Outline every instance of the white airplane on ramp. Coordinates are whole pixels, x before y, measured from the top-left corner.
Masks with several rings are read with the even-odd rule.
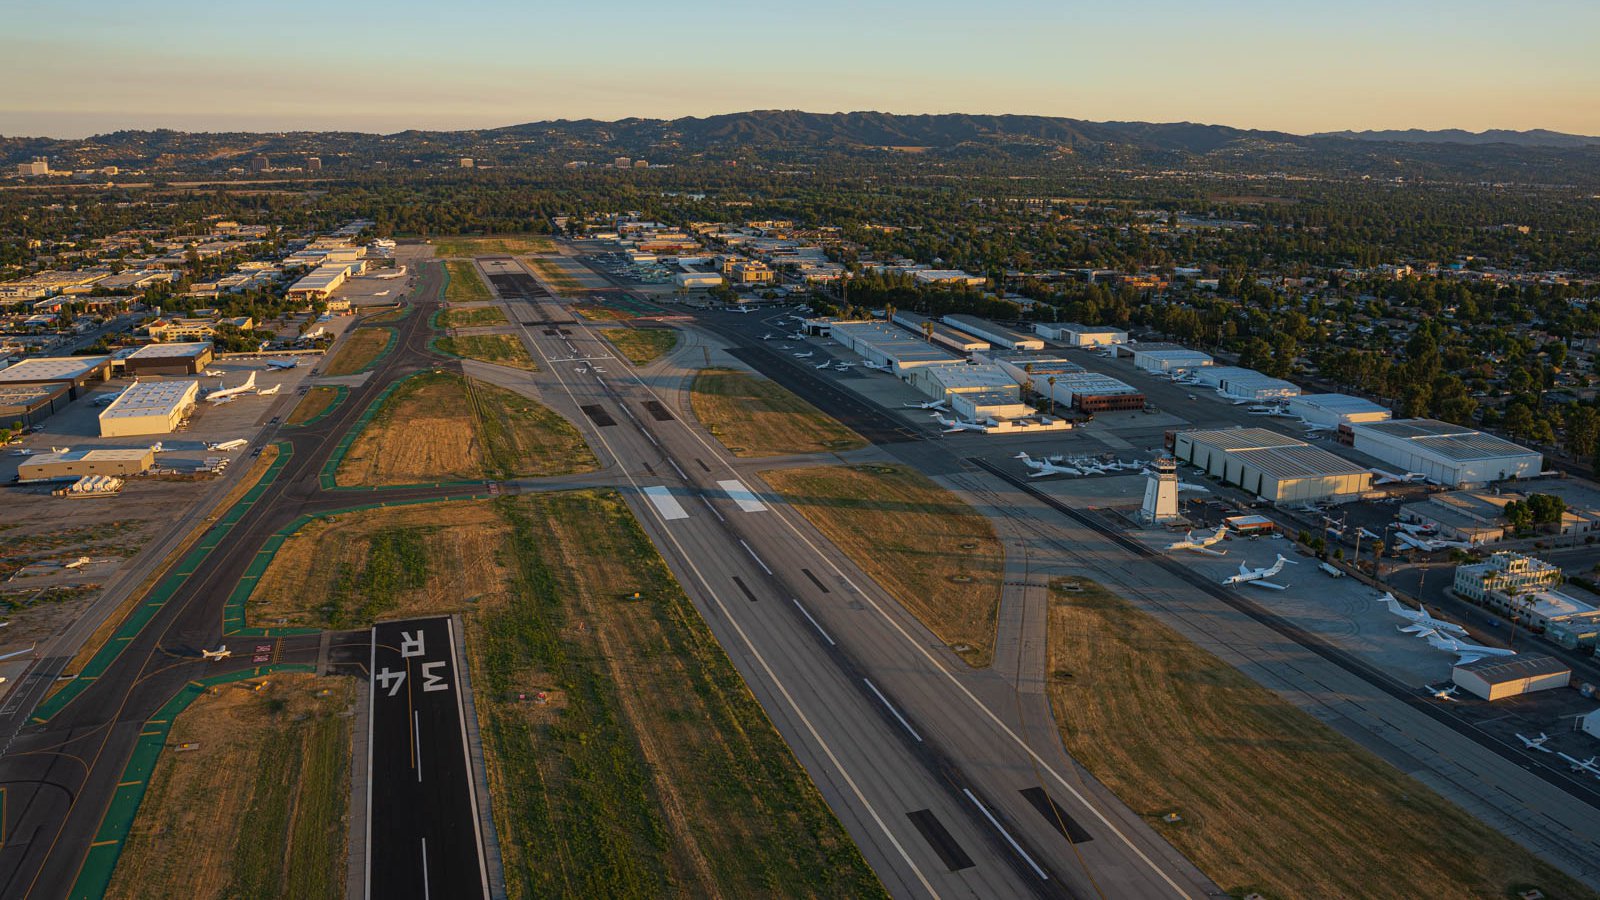
[[[267,367],[274,369],[292,369],[298,366],[298,360],[291,358],[281,358],[279,359],[271,359],[267,361]]]
[[[1456,702],[1455,695],[1459,689],[1455,684],[1448,687],[1437,687],[1429,684],[1425,689],[1437,700],[1451,702]]]
[[[760,340],[765,341],[769,341],[775,339],[777,336],[769,332],[761,336]]]
[[[229,451],[241,448],[248,445],[247,439],[231,439],[226,441],[211,443],[207,445],[207,449],[213,451]]]
[[[886,364],[881,365],[868,361],[863,361],[862,363],[863,367],[873,371],[886,372],[891,372],[891,367]]]
[[[988,426],[978,423],[969,423],[954,419],[948,419],[936,413],[932,416],[943,428],[945,433],[956,433],[964,431],[981,432],[987,432]]]
[[[1389,591],[1377,598],[1377,601],[1385,604],[1391,613],[1412,623],[1408,626],[1398,629],[1404,633],[1422,634],[1430,632],[1444,632],[1463,637],[1469,636],[1467,632],[1462,626],[1433,617],[1424,608],[1412,609],[1403,604]]]
[[[1410,473],[1400,474],[1374,468],[1369,470],[1376,478],[1373,484],[1386,484],[1413,483],[1423,481],[1427,476],[1423,473]]]
[[[924,402],[903,404],[904,408],[928,410],[946,410],[948,401],[940,399]]]
[[[233,398],[243,393],[255,390],[256,386],[256,374],[252,371],[246,381],[237,387],[225,389],[220,388],[209,393],[205,398],[208,402],[216,403]]]
[[[87,565],[93,561],[90,557],[80,556],[76,560],[64,564],[63,568],[68,569],[77,569]]]
[[[405,266],[400,266],[397,270],[391,273],[381,273],[374,276],[375,278],[387,280],[400,278],[405,276],[407,271]]]
[[[1024,452],[1019,452],[1015,458],[1022,460],[1024,464],[1030,471],[1029,478],[1035,478],[1056,475],[1064,475],[1077,476],[1082,474],[1081,470],[1069,466],[1059,465],[1060,457],[1041,459],[1034,459]]]
[[[1514,736],[1524,743],[1525,749],[1536,750],[1542,752],[1549,753],[1554,752],[1544,745],[1549,739],[1547,734],[1542,733],[1536,738],[1530,738],[1518,733]]]
[[[820,364],[816,365],[814,368],[818,370],[829,369],[833,364],[833,360],[826,360]]]
[[[1275,590],[1284,590],[1288,585],[1278,584],[1268,580],[1282,571],[1284,564],[1296,564],[1279,554],[1272,566],[1252,569],[1242,562],[1239,567],[1239,573],[1222,580],[1221,585],[1228,586],[1250,585]]]
[[[1166,547],[1166,551],[1174,551],[1185,550],[1215,556],[1223,556],[1228,551],[1211,549],[1215,544],[1219,543],[1226,538],[1228,530],[1226,525],[1219,525],[1215,532],[1209,535],[1196,539],[1192,530],[1186,533],[1185,539],[1171,544]]]
[[[1489,657],[1508,657],[1517,655],[1516,651],[1473,644],[1431,631],[1423,634],[1430,645],[1436,649],[1457,654],[1456,666],[1465,665]]]
[[[274,395],[280,392],[282,385],[278,384],[267,388],[261,389],[257,391],[258,396],[269,396]]]
[[[807,359],[814,356],[814,351],[808,351],[803,353],[797,353],[791,354],[798,359]]]
[[[231,657],[232,653],[225,644],[214,650],[208,650],[202,649],[201,654],[204,660],[219,661]]]
[[[1587,760],[1579,760],[1563,752],[1558,751],[1556,755],[1568,762],[1574,773],[1585,773],[1600,777],[1600,765],[1596,761],[1600,761],[1600,757],[1592,756]]]

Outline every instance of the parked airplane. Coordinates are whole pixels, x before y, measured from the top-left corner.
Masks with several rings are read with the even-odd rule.
[[[906,408],[911,408],[927,410],[943,410],[947,408],[947,401],[941,399],[918,403],[902,404]]]
[[[1473,546],[1469,542],[1441,540],[1436,539],[1430,540],[1423,540],[1405,532],[1396,532],[1395,536],[1399,542],[1413,548],[1427,552],[1431,552],[1446,548],[1469,549]]]
[[[258,390],[257,393],[260,396],[269,396],[274,395],[280,392],[282,385],[278,384],[270,387]]]
[[[977,423],[969,423],[946,418],[936,413],[932,416],[944,429],[944,433],[955,433],[964,431],[987,432],[987,426]]]
[[[378,274],[373,277],[380,279],[396,279],[405,276],[407,271],[405,266],[400,266],[393,272],[387,272]]]
[[[891,372],[891,367],[887,364],[878,364],[864,360],[862,363],[863,367],[867,368],[874,371],[887,372]]]
[[[1376,478],[1373,484],[1384,484],[1413,483],[1423,481],[1426,477],[1424,473],[1411,473],[1399,474],[1373,468],[1369,470]]]
[[[163,442],[157,442],[149,447],[152,453],[160,453],[165,452]]]
[[[207,449],[213,451],[229,451],[241,448],[248,445],[247,439],[231,439],[226,441],[207,444]]]
[[[1457,654],[1456,666],[1465,665],[1489,657],[1507,657],[1517,655],[1516,651],[1473,644],[1440,634],[1432,630],[1423,634],[1430,645],[1436,649]]]
[[[823,362],[813,367],[818,370],[828,369],[833,365],[833,361],[830,359]]]
[[[1221,556],[1226,554],[1226,550],[1215,550],[1211,547],[1225,539],[1228,530],[1226,525],[1219,525],[1215,532],[1210,535],[1196,539],[1191,529],[1187,534],[1185,539],[1166,546],[1167,551],[1187,550],[1213,556]]]
[[[840,361],[834,364],[835,368],[840,371],[846,371],[854,365],[848,362]]]
[[[1458,686],[1452,685],[1447,688],[1442,688],[1429,685],[1425,689],[1430,692],[1435,699],[1443,701],[1456,702],[1455,695],[1459,689]]]
[[[298,367],[298,360],[293,358],[282,358],[280,359],[271,359],[267,361],[268,368],[275,369],[281,369],[285,370]]]
[[[787,337],[792,340],[804,340],[807,336],[805,332],[801,331],[797,331],[789,334]]]
[[[1178,491],[1183,492],[1185,491],[1209,494],[1210,490],[1204,486],[1187,482],[1179,481],[1177,484]]]
[[[25,448],[22,448],[11,451],[11,455],[14,456],[23,457],[31,455],[34,452],[30,449]]]
[[[64,568],[69,569],[78,569],[92,562],[91,558],[82,556],[73,561],[63,565]]]
[[[1386,592],[1376,600],[1385,604],[1391,613],[1413,623],[1399,630],[1406,633],[1422,634],[1432,632],[1443,632],[1463,637],[1469,636],[1467,632],[1462,626],[1433,617],[1424,608],[1412,609],[1403,604],[1391,592]]]
[[[1340,569],[1328,562],[1323,562],[1319,564],[1318,568],[1333,578],[1339,578],[1344,576],[1344,572]]]
[[[800,359],[805,359],[814,356],[814,351],[809,351],[802,353],[796,353],[792,354],[795,358]]]
[[[1257,406],[1250,406],[1245,412],[1254,415],[1274,415],[1277,411],[1277,407]]]
[[[232,653],[224,644],[216,650],[208,650],[202,649],[202,658],[207,660],[218,661],[231,657]]]
[[[256,383],[256,374],[252,371],[246,381],[239,386],[226,389],[218,388],[207,395],[205,399],[209,402],[216,403],[255,389]]]
[[[21,650],[0,654],[0,661],[11,659],[33,652],[37,645],[30,645],[28,648]]]
[[[1519,733],[1514,736],[1522,741],[1526,749],[1549,753],[1553,751],[1543,745],[1549,740],[1547,733],[1542,733],[1536,738],[1529,738]]]
[[[1369,540],[1381,540],[1381,535],[1375,533],[1364,527],[1360,527],[1359,532],[1360,536]]]
[[[1241,562],[1238,574],[1228,577],[1221,582],[1223,586],[1236,586],[1246,584],[1276,590],[1284,590],[1288,585],[1278,584],[1267,580],[1279,573],[1285,564],[1296,564],[1279,554],[1274,564],[1268,567],[1253,569]]]
[[[1031,470],[1029,477],[1034,478],[1056,475],[1068,475],[1075,476],[1083,474],[1079,469],[1069,466],[1059,465],[1060,457],[1041,459],[1034,459],[1024,452],[1019,452],[1015,458],[1022,460],[1025,466]]]
[[[1579,760],[1563,752],[1558,751],[1556,755],[1568,762],[1574,773],[1585,773],[1600,777],[1600,765],[1596,761],[1600,761],[1600,757],[1592,756],[1587,760]]]
[[[224,376],[225,372],[218,370],[205,370],[203,374],[208,377],[217,377],[219,378]]]
[[[1395,527],[1409,534],[1416,536],[1430,536],[1436,533],[1437,529],[1435,526],[1413,523],[1396,523]]]
[[[739,306],[731,309],[730,312],[737,314],[747,314],[757,311],[752,307]]]
[[[70,452],[71,448],[69,447],[57,447],[53,446],[50,448],[52,453],[61,454]]]
[[[762,335],[760,340],[765,341],[773,340],[777,336],[769,332]]]

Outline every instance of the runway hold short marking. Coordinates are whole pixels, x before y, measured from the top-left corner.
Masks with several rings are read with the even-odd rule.
[[[1070,842],[1074,844],[1084,843],[1092,840],[1092,836],[1065,812],[1041,787],[1031,787],[1020,791],[1024,798],[1048,821],[1051,826]]]
[[[906,814],[913,824],[951,872],[959,871],[973,866],[974,862],[963,850],[948,831],[930,810],[924,809]]]
[[[757,498],[755,494],[740,481],[736,479],[717,481],[718,484],[743,512],[752,513],[766,510],[767,506]]]
[[[644,488],[644,493],[652,502],[663,519],[668,520],[686,519],[690,516],[666,486],[652,486]]]

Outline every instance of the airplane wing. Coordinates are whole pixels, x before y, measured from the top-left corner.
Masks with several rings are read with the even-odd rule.
[[[1251,571],[1245,563],[1241,562],[1239,565],[1239,575],[1243,576],[1245,575],[1249,575]]]
[[[1251,586],[1280,591],[1284,590],[1287,586],[1264,580],[1258,579],[1246,583]]]

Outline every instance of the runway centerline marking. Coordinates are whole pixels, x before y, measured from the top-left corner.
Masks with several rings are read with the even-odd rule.
[[[664,520],[678,520],[688,518],[689,514],[665,486],[651,486],[643,488],[643,492],[655,506]]]
[[[811,615],[800,602],[797,598],[791,597],[792,602],[825,640],[827,641],[830,646],[836,646],[836,642]]]
[[[970,789],[963,788],[963,792],[972,803],[976,806],[1019,856],[1028,864],[1041,880],[1048,880],[1048,876],[1043,870],[1024,850],[1020,845],[1000,823],[995,817],[973,794]]]
[[[869,678],[862,678],[863,681],[878,699],[889,711],[909,734],[919,743],[924,742],[920,735],[897,709]]]
[[[711,502],[709,498],[704,495],[700,495],[703,502],[711,512],[715,515],[719,522],[725,522],[726,520]]]
[[[766,565],[745,540],[741,538],[739,542],[751,557],[763,570],[769,576],[774,576],[773,571]]]

